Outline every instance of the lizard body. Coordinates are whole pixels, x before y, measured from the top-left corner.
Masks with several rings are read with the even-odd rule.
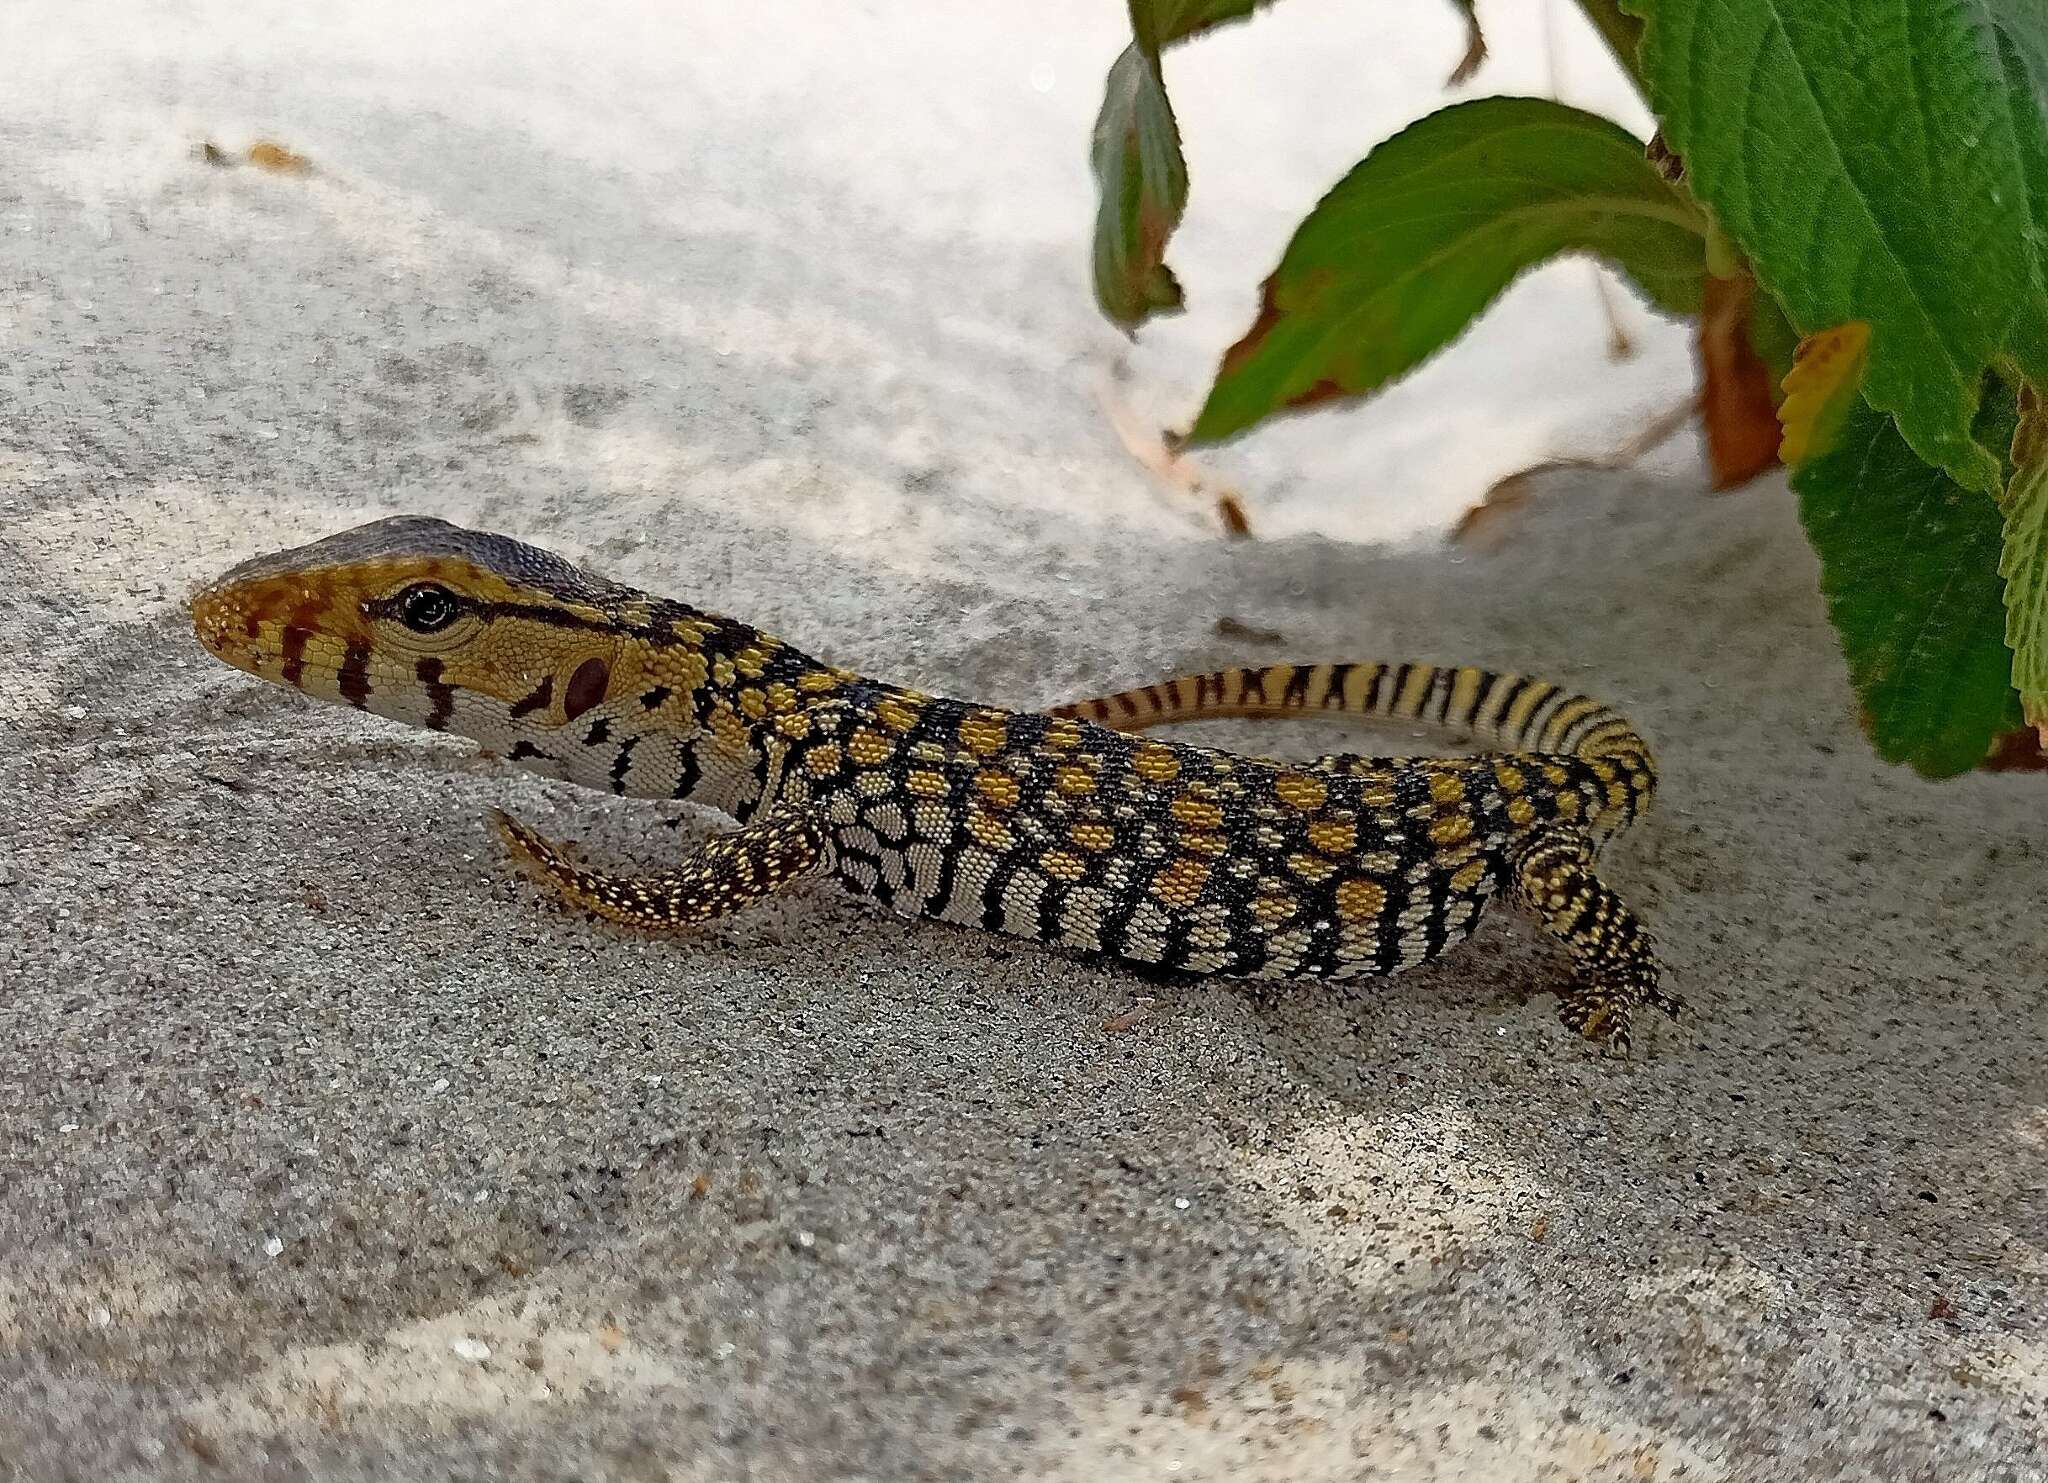
[[[430,519],[398,516],[238,566],[192,599],[194,630],[208,651],[255,676],[394,719],[471,737],[523,767],[618,794],[705,802],[740,822],[665,873],[644,878],[596,871],[521,823],[497,816],[512,850],[566,900],[624,925],[670,929],[710,920],[817,873],[893,909],[1174,970],[1266,978],[1357,978],[1426,962],[1470,934],[1488,901],[1504,895],[1571,951],[1576,971],[1560,1013],[1580,1033],[1626,1047],[1632,1011],[1647,1002],[1672,1012],[1646,931],[1592,870],[1598,847],[1649,802],[1655,777],[1647,746],[1616,712],[1538,680],[1424,665],[1330,665],[1222,671],[1030,714],[931,696],[825,664],[745,624],[610,583],[534,547]],[[1340,755],[1294,765],[1125,734],[1172,720],[1301,711],[1418,718],[1485,734],[1510,749],[1471,757],[1376,758]]]

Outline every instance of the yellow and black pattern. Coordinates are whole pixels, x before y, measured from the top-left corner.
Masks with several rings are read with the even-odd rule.
[[[1636,1006],[1678,1007],[1661,989],[1647,933],[1592,871],[1597,846],[1648,803],[1655,776],[1646,746],[1618,714],[1542,682],[1434,666],[1332,665],[1219,671],[1033,715],[927,696],[820,663],[748,626],[602,581],[551,555],[500,537],[405,517],[239,566],[193,600],[195,631],[214,654],[259,676],[400,720],[471,736],[523,766],[626,795],[697,799],[742,821],[664,875],[642,878],[593,871],[521,823],[499,819],[513,852],[568,901],[617,922],[659,929],[701,924],[817,872],[901,911],[1186,972],[1343,979],[1391,973],[1434,957],[1469,934],[1487,902],[1502,894],[1572,951],[1576,975],[1562,1014],[1581,1033],[1625,1047]],[[1511,749],[1467,758],[1334,757],[1293,765],[1125,734],[1171,720],[1307,711],[1417,718],[1476,732]]]
[[[1554,812],[1559,790],[1578,795],[1564,815],[1600,840],[1611,836],[1649,806],[1656,784],[1654,760],[1630,722],[1602,703],[1539,679],[1466,667],[1453,668],[1425,664],[1335,663],[1228,669],[1180,677],[1128,691],[1054,706],[1048,714],[1085,718],[1121,731],[1134,732],[1165,724],[1224,718],[1329,715],[1421,722],[1474,736],[1512,752],[1539,755],[1542,787],[1527,791],[1527,804],[1513,807],[1511,822],[1526,829]],[[1306,764],[1328,772],[1371,771],[1395,760],[1335,753]]]
[[[1430,958],[1471,931],[1482,903],[1502,882],[1500,850],[1509,837],[1505,794],[1455,768],[1416,766],[1343,776],[1273,765],[1210,749],[1133,739],[1075,719],[1022,714],[883,690],[830,715],[817,736],[793,748],[783,796],[823,817],[835,843],[833,870],[848,885],[904,911],[1175,969],[1265,977],[1349,977],[1385,973]]]
[[[761,816],[737,830],[707,842],[678,870],[646,878],[593,871],[570,857],[563,847],[502,811],[493,810],[492,820],[514,856],[569,902],[596,915],[629,926],[668,929],[703,924],[758,901],[819,868],[826,858],[826,840],[813,822],[799,813],[779,812]]]

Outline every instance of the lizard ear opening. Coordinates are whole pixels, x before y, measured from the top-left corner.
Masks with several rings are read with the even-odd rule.
[[[564,697],[565,717],[571,722],[603,701],[610,681],[610,667],[605,659],[593,656],[580,663],[571,676]]]

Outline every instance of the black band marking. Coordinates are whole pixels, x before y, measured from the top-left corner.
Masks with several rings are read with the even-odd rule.
[[[610,771],[611,791],[622,796],[626,790],[626,777],[631,765],[632,754],[640,739],[636,737],[630,737],[623,740],[619,745],[618,751]]]
[[[283,659],[282,679],[296,688],[301,685],[304,666],[304,651],[309,635],[309,630],[288,625],[283,632],[281,642],[281,652]]]
[[[416,677],[426,689],[431,708],[423,723],[429,730],[445,731],[452,718],[455,699],[454,687],[442,682],[444,663],[438,656],[419,659],[415,669]]]
[[[371,691],[367,675],[372,650],[366,645],[352,643],[346,651],[344,662],[338,676],[338,688],[340,696],[355,708],[363,709]]]
[[[554,677],[550,674],[544,676],[534,691],[511,707],[509,715],[516,720],[548,706],[552,703]]]

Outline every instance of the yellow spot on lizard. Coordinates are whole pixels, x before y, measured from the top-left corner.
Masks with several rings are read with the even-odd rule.
[[[1306,831],[1310,843],[1317,850],[1328,855],[1342,855],[1354,849],[1357,842],[1357,829],[1355,823],[1347,819],[1319,818],[1310,822]]]
[[[1040,866],[1047,874],[1064,881],[1071,882],[1081,879],[1086,873],[1086,863],[1078,856],[1068,851],[1055,849],[1045,852],[1040,858]]]
[[[1308,774],[1291,772],[1281,774],[1274,784],[1275,794],[1286,804],[1305,811],[1321,808],[1327,800],[1328,790],[1323,780]]]
[[[1155,875],[1152,884],[1153,895],[1170,907],[1185,909],[1195,904],[1208,880],[1210,867],[1203,862],[1182,857]]]
[[[866,727],[860,727],[850,740],[847,748],[848,754],[857,765],[865,767],[878,766],[885,762],[895,753],[894,743],[880,733]]]
[[[1351,878],[1340,883],[1335,890],[1335,901],[1338,915],[1346,921],[1355,923],[1375,920],[1387,905],[1385,888],[1377,882],[1360,878]]]
[[[1149,781],[1164,783],[1172,780],[1180,773],[1180,761],[1170,748],[1160,745],[1149,745],[1140,748],[1132,757],[1131,765],[1134,772]]]
[[[1081,796],[1093,793],[1096,786],[1094,778],[1085,768],[1071,764],[1060,768],[1055,777],[1055,786],[1061,793],[1076,796]]]
[[[987,756],[1002,750],[1007,742],[1007,725],[1004,717],[998,713],[978,712],[968,716],[959,723],[958,733],[961,744],[978,756]]]
[[[975,779],[976,786],[982,797],[993,806],[1006,809],[1015,807],[1021,799],[1021,790],[1016,778],[1005,772],[988,768],[978,773]]]

